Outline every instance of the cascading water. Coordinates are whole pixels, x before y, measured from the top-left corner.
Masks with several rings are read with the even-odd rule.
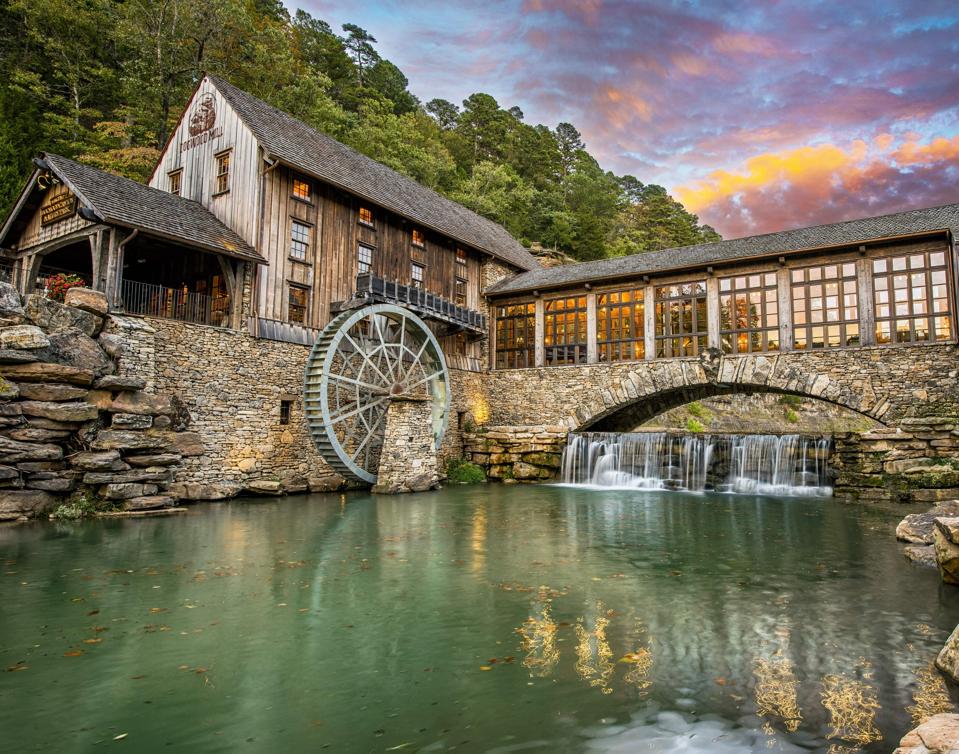
[[[832,493],[827,466],[831,445],[830,438],[814,438],[794,435],[683,435],[664,433],[587,433],[571,435],[562,458],[562,483],[606,487],[728,492],[755,494],[828,496]]]

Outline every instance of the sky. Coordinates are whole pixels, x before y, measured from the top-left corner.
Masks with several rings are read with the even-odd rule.
[[[458,104],[472,92],[489,92],[503,107],[520,106],[528,123],[570,122],[581,131],[587,147],[605,169],[663,185],[690,210],[730,238],[959,201],[959,3],[934,0],[753,1],[645,2],[618,0],[303,0],[296,4],[337,28],[344,22],[356,23],[377,37],[380,54],[396,63],[410,79],[410,89],[424,101],[438,96]]]

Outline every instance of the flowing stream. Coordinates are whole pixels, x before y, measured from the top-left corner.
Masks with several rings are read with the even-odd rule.
[[[668,433],[586,433],[571,435],[562,460],[562,482],[568,484],[621,488],[680,490],[695,492],[710,491],[755,494],[827,496],[832,493],[827,463],[831,449],[831,439],[792,435],[683,435]]]

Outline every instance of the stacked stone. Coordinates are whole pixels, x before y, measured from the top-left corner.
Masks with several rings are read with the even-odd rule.
[[[948,416],[902,418],[897,428],[880,428],[861,433],[840,434],[835,437],[835,451],[833,459],[838,475],[835,486],[835,495],[865,500],[893,499],[903,502],[933,503],[959,498],[959,417]]]
[[[125,510],[137,511],[174,506],[177,498],[168,491],[183,457],[204,452],[196,433],[185,432],[190,417],[177,398],[146,393],[142,379],[116,376],[115,360],[125,347],[122,338],[102,332],[108,311],[104,294],[80,288],[70,290],[63,305],[38,294],[21,298],[13,287],[0,282],[0,521],[45,514],[80,489]]]
[[[424,396],[419,398],[407,397],[393,399],[388,408],[382,451],[377,473],[377,482],[371,492],[383,494],[395,494],[426,491],[438,487],[439,480],[433,428],[432,405],[429,399]]]
[[[533,482],[550,480],[557,476],[561,465],[562,453],[567,441],[568,429],[564,426],[540,425],[521,426],[498,426],[482,427],[473,432],[464,433],[464,450],[466,458],[485,469],[488,477],[506,482]]]

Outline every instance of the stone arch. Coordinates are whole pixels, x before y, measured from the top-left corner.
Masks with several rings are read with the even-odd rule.
[[[869,394],[842,384],[828,374],[812,372],[797,365],[784,355],[766,356],[759,355],[727,356],[711,349],[698,360],[677,360],[639,364],[634,368],[598,387],[594,397],[567,417],[566,423],[572,431],[592,429],[622,430],[634,427],[665,411],[699,399],[737,393],[768,393],[789,394],[826,401],[864,415],[884,424],[883,418],[892,406],[885,396]]]

